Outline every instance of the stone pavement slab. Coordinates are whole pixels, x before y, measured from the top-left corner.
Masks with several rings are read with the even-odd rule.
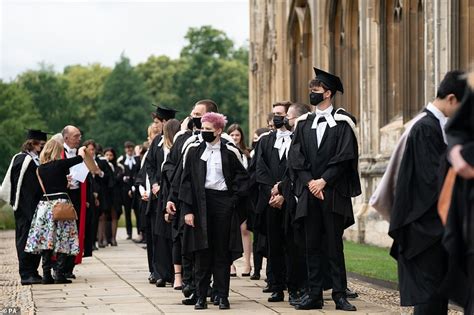
[[[148,272],[146,253],[142,245],[125,240],[125,230],[120,228],[118,246],[104,248],[94,252],[94,257],[83,258],[83,263],[75,268],[77,278],[72,284],[23,286],[19,285],[13,237],[15,233],[0,231],[0,257],[2,262],[0,272],[0,283],[2,287],[2,297],[0,301],[0,309],[5,306],[14,306],[21,307],[24,314],[106,314],[110,313],[121,314],[188,314],[196,312],[192,306],[181,305],[182,294],[168,285],[164,288],[158,288],[147,282]],[[325,305],[324,310],[297,311],[286,302],[276,303],[269,303],[267,299],[269,295],[262,292],[265,283],[263,279],[258,281],[238,277],[231,279],[231,290],[230,295],[231,309],[224,314],[252,315],[257,314],[342,314],[346,312],[336,311],[329,292],[324,293]],[[351,280],[350,286],[359,292],[361,297],[352,301],[359,310],[350,314],[395,314],[408,313],[412,310],[398,307],[397,292],[372,286],[366,283]],[[210,305],[205,314],[222,313],[216,306]],[[243,261],[236,261],[237,270],[243,270]],[[378,300],[371,300],[372,296],[377,296]],[[384,293],[388,302],[384,303]]]

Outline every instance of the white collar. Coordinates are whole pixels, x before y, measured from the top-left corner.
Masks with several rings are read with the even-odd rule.
[[[74,152],[74,153],[78,151],[77,150],[76,148],[71,148],[65,143],[64,142],[64,147],[68,153],[71,152],[71,153]]]
[[[320,110],[316,108],[314,121],[311,127],[312,129],[316,129],[318,124],[318,119],[321,117],[325,117],[326,121],[330,128],[331,128],[337,125],[337,124],[333,116],[332,117],[332,112],[334,108],[332,104],[329,107],[324,110]]]
[[[426,107],[427,111],[428,109],[443,125],[447,122],[448,118],[434,105],[430,101]]]
[[[200,158],[202,160],[207,162],[209,158],[214,151],[220,151],[221,143],[221,141],[218,141],[216,144],[212,145],[210,143],[206,142],[206,147]]]
[[[292,132],[288,130],[283,131],[279,129],[278,128],[276,135],[277,139],[284,137],[288,137],[291,136]]]
[[[220,149],[221,145],[221,141],[219,141],[213,145],[210,143],[206,142],[206,150],[211,150]]]
[[[131,156],[127,155],[126,154],[126,159],[129,160],[134,160],[134,156],[132,154]]]

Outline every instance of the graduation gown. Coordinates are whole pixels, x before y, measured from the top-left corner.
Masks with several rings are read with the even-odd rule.
[[[209,248],[206,205],[206,197],[205,184],[207,163],[200,158],[206,147],[206,142],[195,143],[188,148],[184,157],[185,162],[179,195],[180,202],[181,200],[183,216],[189,213],[194,213],[195,228],[186,225],[184,227],[183,252],[190,253]],[[241,161],[240,151],[233,145],[222,139],[221,140],[221,146],[222,168],[226,184],[228,189],[232,195],[232,201],[234,208],[231,221],[231,225],[229,246],[229,250],[233,261],[241,256],[243,251],[240,227],[241,223],[246,219],[244,215],[239,212],[247,202],[245,197],[248,195],[248,174]]]
[[[309,209],[309,198],[314,198],[307,187],[307,183],[312,179],[325,178],[327,183],[325,199],[322,203],[324,211],[331,211],[343,216],[346,228],[354,223],[354,219],[351,198],[361,194],[360,181],[358,171],[358,143],[353,129],[355,125],[355,119],[343,110],[339,109],[333,111],[332,115],[337,123],[333,128],[327,126],[319,148],[317,143],[316,130],[311,128],[316,115],[312,113],[301,116],[298,120],[293,137],[288,156],[288,165],[293,175],[294,192],[298,200],[294,219],[297,223],[307,217]],[[314,231],[315,234],[321,231]],[[311,238],[307,241],[311,242]]]
[[[19,272],[22,279],[25,279],[31,276],[36,275],[41,256],[23,252],[25,247],[31,223],[33,217],[38,203],[42,196],[42,192],[36,174],[37,166],[29,154],[25,152],[21,152],[13,157],[2,186],[2,192],[6,195],[1,197],[10,204],[14,209],[15,223],[15,238],[17,254],[19,262]]]
[[[401,305],[406,306],[427,303],[431,297],[438,293],[438,289],[443,280],[446,267],[446,256],[440,242],[444,230],[437,212],[437,203],[442,182],[447,170],[445,159],[446,147],[439,121],[430,111],[425,109],[426,115],[414,124],[408,136],[398,175],[394,201],[391,212],[389,234],[395,240],[390,253],[398,262]]]
[[[454,184],[453,193],[443,240],[444,245],[449,254],[449,266],[450,270],[457,270],[460,274],[457,278],[453,276],[451,280],[451,285],[448,291],[451,298],[455,300],[463,306],[466,314],[470,314],[474,313],[474,199],[474,179],[467,180],[458,176]],[[449,149],[456,145],[463,145],[462,156],[470,165],[474,165],[474,94],[471,86],[463,100],[459,109],[447,124],[445,128],[448,140]]]

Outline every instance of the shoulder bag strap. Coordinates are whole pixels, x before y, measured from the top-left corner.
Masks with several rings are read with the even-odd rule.
[[[39,174],[39,168],[36,168],[36,174],[40,185],[45,196],[48,201],[49,201],[49,199],[46,193],[46,191],[42,180]]]

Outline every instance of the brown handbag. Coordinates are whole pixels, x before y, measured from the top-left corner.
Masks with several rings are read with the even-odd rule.
[[[456,173],[452,167],[449,169],[444,182],[440,195],[438,202],[438,213],[443,224],[446,225],[449,210],[451,203],[453,190],[456,178]]]
[[[55,221],[59,221],[76,220],[78,219],[76,210],[75,210],[73,205],[68,195],[66,194],[69,200],[69,203],[65,202],[61,202],[59,201],[54,204],[52,211],[53,220]],[[44,195],[48,201],[50,201],[46,193],[46,191],[40,176],[39,174],[38,167],[36,170],[36,174],[37,176]]]

